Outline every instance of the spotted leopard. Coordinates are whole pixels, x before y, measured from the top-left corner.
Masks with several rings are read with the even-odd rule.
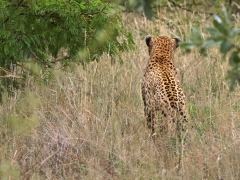
[[[150,36],[146,36],[145,40],[148,47],[150,58],[147,63],[141,85],[143,102],[144,102],[144,111],[147,121],[147,125],[151,130],[151,135],[155,134],[155,124],[156,119],[160,119],[159,124],[159,131],[162,133],[172,134],[178,132],[186,130],[186,125],[188,121],[187,115],[186,108],[185,96],[182,89],[181,89],[179,81],[177,77],[177,71],[173,59],[175,51],[179,45],[180,39],[178,38],[171,38],[164,36],[154,37]],[[159,114],[161,111],[162,117],[158,118]]]

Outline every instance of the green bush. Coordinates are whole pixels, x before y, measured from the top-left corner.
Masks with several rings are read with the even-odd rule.
[[[198,47],[200,48],[200,52],[202,55],[206,55],[209,51],[207,50],[211,47],[218,46],[223,58],[224,59],[228,58],[229,64],[231,68],[228,72],[228,76],[227,76],[230,80],[230,89],[233,89],[236,82],[240,83],[240,47],[239,43],[240,37],[240,30],[237,26],[236,28],[234,23],[235,22],[230,20],[229,12],[224,8],[222,10],[223,14],[222,16],[214,15],[213,22],[212,21],[213,27],[209,27],[205,29],[203,33],[207,33],[208,37],[204,39],[202,34],[199,30],[194,28],[192,31],[192,33],[189,37],[189,41],[180,43],[182,47],[189,51],[194,47]]]
[[[75,61],[78,53],[77,60],[83,63],[98,59],[100,55],[106,52],[112,57],[120,52],[128,49],[133,43],[132,35],[121,25],[121,12],[119,8],[116,4],[107,2],[100,0],[85,1],[77,0],[68,1],[62,0],[56,0],[52,1],[42,0],[38,1],[30,0],[12,1],[4,0],[0,2],[0,19],[2,23],[0,30],[0,47],[3,51],[0,55],[0,66],[9,68],[11,62],[19,62],[23,61],[28,57],[34,57],[38,63],[44,64],[45,66],[51,66],[51,63],[47,59],[49,55],[57,57],[60,49],[63,48],[68,52],[66,58],[70,58]]]

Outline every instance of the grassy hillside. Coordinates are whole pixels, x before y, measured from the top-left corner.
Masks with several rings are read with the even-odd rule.
[[[4,93],[3,103],[0,107],[0,150],[0,173],[1,179],[113,179],[180,179],[188,180],[197,179],[240,179],[240,102],[239,87],[233,92],[229,92],[229,87],[226,75],[228,68],[228,63],[223,61],[217,49],[211,49],[206,57],[201,56],[195,49],[189,54],[184,54],[183,50],[179,48],[176,53],[175,60],[182,86],[187,97],[188,110],[192,127],[188,130],[189,138],[181,152],[182,160],[182,167],[178,172],[174,167],[176,160],[173,156],[171,145],[162,147],[155,144],[148,135],[149,131],[146,127],[140,88],[140,82],[148,57],[148,53],[144,38],[147,34],[158,35],[177,36],[185,40],[192,27],[203,28],[212,22],[203,16],[188,15],[181,11],[169,13],[169,10],[161,10],[158,20],[151,22],[143,17],[130,14],[124,16],[124,22],[131,30],[136,42],[136,50],[122,54],[123,64],[118,63],[112,64],[110,58],[106,55],[102,56],[100,62],[92,62],[84,68],[80,65],[66,71],[54,70],[54,76],[47,85],[35,80],[31,76],[27,80],[24,90],[16,92],[16,96],[10,97]]]

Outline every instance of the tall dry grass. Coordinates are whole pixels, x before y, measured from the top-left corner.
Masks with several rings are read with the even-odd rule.
[[[188,54],[184,54],[182,49],[178,49],[175,56],[175,60],[182,86],[187,97],[187,104],[192,128],[189,129],[189,137],[181,153],[182,159],[180,171],[174,168],[175,158],[168,155],[169,147],[157,147],[149,136],[149,132],[145,125],[140,87],[140,81],[148,58],[148,54],[144,39],[147,34],[157,35],[178,36],[183,40],[193,27],[203,28],[211,22],[203,17],[191,16],[191,20],[187,19],[187,15],[177,11],[161,10],[159,14],[159,19],[154,22],[149,22],[146,18],[130,14],[124,16],[125,22],[130,27],[136,42],[136,47],[134,51],[122,53],[123,64],[111,64],[111,59],[106,55],[102,56],[99,63],[93,62],[87,65],[84,70],[80,65],[75,70],[63,71],[55,70],[53,79],[46,85],[29,77],[24,91],[18,91],[16,97],[9,97],[4,93],[3,103],[0,107],[1,122],[0,135],[0,173],[1,179],[182,179],[186,180],[197,179],[240,179],[240,132],[240,103],[239,87],[233,92],[229,92],[228,81],[225,79],[229,64],[223,62],[217,49],[211,49],[207,57],[203,57],[195,50]],[[166,168],[166,162],[170,164],[170,168]]]

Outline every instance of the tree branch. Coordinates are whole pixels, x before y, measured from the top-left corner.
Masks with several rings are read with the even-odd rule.
[[[21,0],[18,4],[17,6],[20,6],[24,0]]]
[[[46,17],[57,18],[61,18],[61,16],[59,14],[50,12],[46,12],[44,15],[36,14],[30,14],[24,13],[20,13],[20,15],[30,15],[40,17]],[[106,14],[108,13],[104,12],[105,8],[109,5],[109,1],[101,10],[95,12],[85,13],[81,13],[78,15],[82,16],[80,15],[90,16],[90,17],[97,14],[104,13],[102,14]],[[22,4],[24,0],[21,0],[17,5],[13,4],[6,7],[8,8],[9,7],[20,7],[31,8],[28,5],[24,4],[24,5]],[[3,24],[4,24],[9,21],[9,16],[4,20]],[[67,16],[70,17],[72,16]]]
[[[22,4],[24,0],[22,0],[17,4],[17,8],[18,7]],[[5,24],[9,19],[9,15],[5,20],[3,24]]]

